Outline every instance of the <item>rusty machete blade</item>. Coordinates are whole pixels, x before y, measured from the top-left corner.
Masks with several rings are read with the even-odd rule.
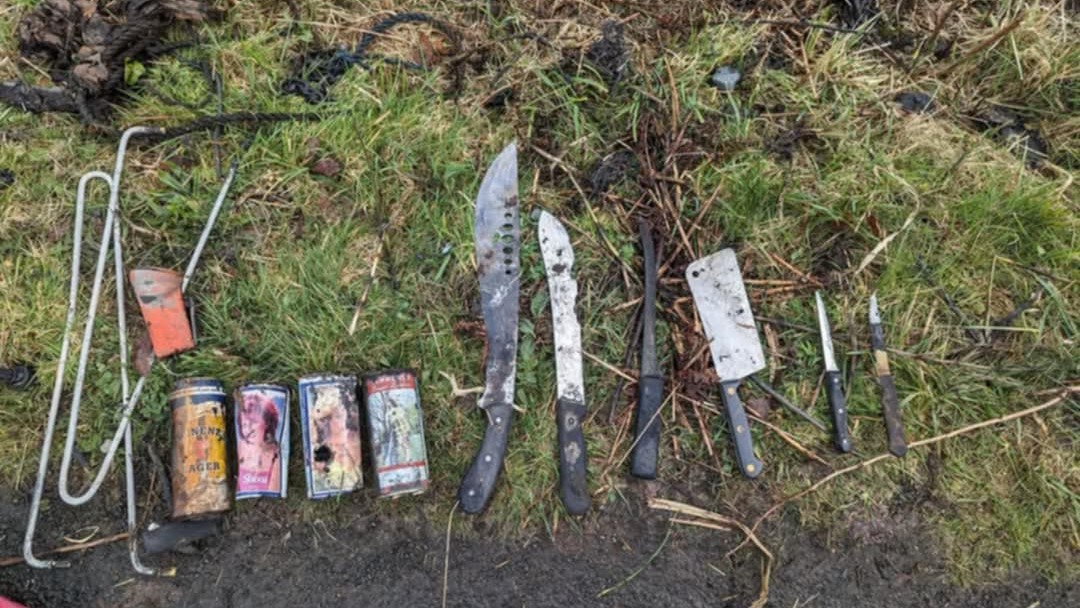
[[[516,142],[511,142],[492,162],[483,179],[476,200],[474,235],[481,305],[487,337],[488,349],[485,365],[485,389],[477,405],[487,413],[488,423],[481,446],[463,480],[458,495],[464,511],[474,514],[483,511],[494,489],[506,450],[508,435],[512,422],[518,337],[519,263],[520,241]]]

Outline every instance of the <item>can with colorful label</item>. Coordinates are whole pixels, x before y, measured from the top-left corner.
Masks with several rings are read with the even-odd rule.
[[[339,495],[362,487],[360,420],[357,396],[357,380],[355,376],[313,375],[299,379],[298,386],[308,497],[318,499]]]
[[[287,467],[289,451],[289,420],[288,416],[289,388],[273,384],[246,384],[234,390],[234,420],[237,460],[236,499],[262,497],[283,498],[287,496]]]
[[[172,519],[187,519],[224,512],[230,507],[226,453],[225,391],[222,383],[209,377],[178,380],[168,398],[173,424],[172,476]]]
[[[407,370],[389,370],[364,376],[364,398],[368,423],[368,443],[371,447],[376,486],[380,497],[390,497],[424,492],[430,485],[419,388],[415,371]]]

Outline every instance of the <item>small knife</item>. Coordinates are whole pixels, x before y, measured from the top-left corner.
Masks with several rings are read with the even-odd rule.
[[[519,256],[520,252],[519,210],[516,143],[511,143],[500,153],[487,170],[477,195],[474,230],[474,243],[478,274],[480,297],[488,346],[485,364],[485,386],[477,406],[486,413],[487,422],[482,443],[459,487],[458,498],[465,513],[478,513],[484,510],[494,490],[504,459],[513,418],[518,334],[520,274]]]
[[[561,496],[567,512],[573,515],[582,515],[590,508],[590,497],[587,490],[587,455],[582,426],[586,414],[581,343],[581,329],[574,310],[578,288],[576,280],[572,276],[574,253],[565,227],[552,215],[545,211],[540,214],[538,234],[547,277],[553,321],[557,386],[557,429],[559,453]]]
[[[876,376],[882,391],[882,402],[883,414],[887,431],[889,452],[898,457],[904,456],[907,451],[907,446],[900,413],[898,397],[894,381],[892,377],[884,341],[883,332],[876,294],[872,294],[870,300],[869,315],[871,344],[874,356]]]
[[[825,380],[826,392],[832,415],[835,448],[845,453],[852,451],[852,442],[848,431],[846,399],[843,391],[841,374],[835,359],[834,351],[829,323],[826,313],[823,300],[820,292],[815,292],[817,311],[821,336],[825,373]]]
[[[651,226],[643,220],[638,224],[644,256],[644,291],[642,309],[642,339],[634,445],[631,456],[631,474],[641,479],[656,479],[661,422],[658,412],[663,402],[663,379],[659,372],[655,344],[656,311],[655,306],[657,271],[656,253],[651,233]]]

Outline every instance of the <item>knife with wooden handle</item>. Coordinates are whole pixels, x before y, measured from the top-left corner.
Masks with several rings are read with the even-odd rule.
[[[870,324],[871,344],[874,356],[875,368],[875,373],[882,391],[882,405],[888,440],[888,449],[891,454],[898,457],[904,456],[908,450],[901,418],[899,402],[897,392],[890,368],[884,341],[882,323],[877,303],[876,294],[872,294],[870,300],[869,318]]]

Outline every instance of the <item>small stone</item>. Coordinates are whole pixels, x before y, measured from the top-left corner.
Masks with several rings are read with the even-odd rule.
[[[932,98],[927,94],[920,92],[905,91],[900,93],[896,96],[895,101],[906,111],[912,113],[926,113],[934,111],[936,107]]]
[[[710,77],[710,81],[712,85],[724,91],[729,92],[734,90],[742,77],[741,72],[729,66],[720,66],[714,70]]]

